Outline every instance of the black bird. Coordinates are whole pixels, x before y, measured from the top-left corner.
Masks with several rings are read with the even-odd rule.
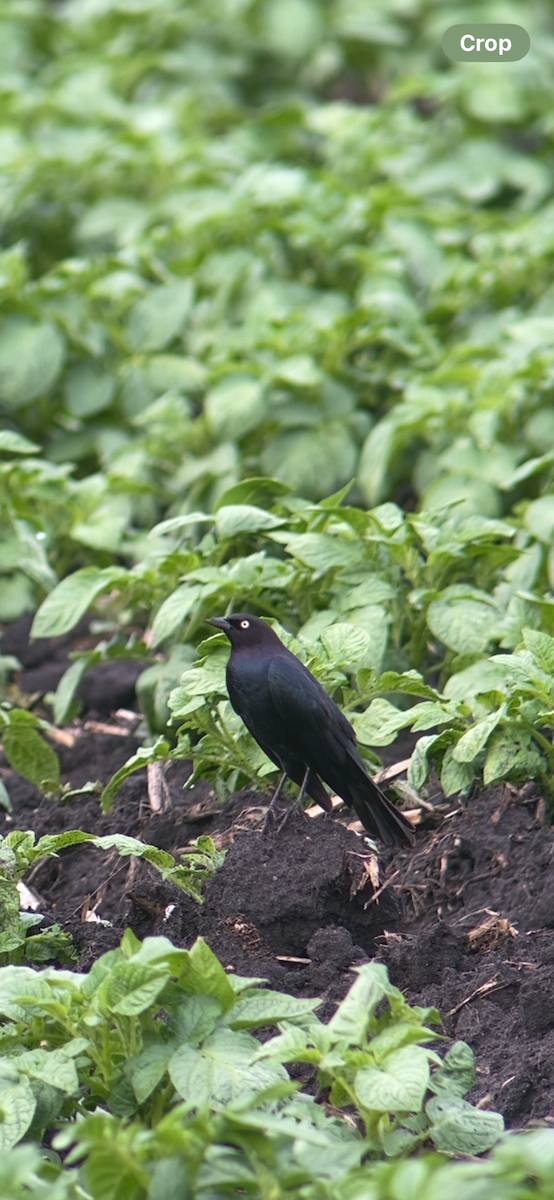
[[[412,824],[387,798],[368,774],[358,749],[354,730],[343,713],[308,669],[283,643],[271,627],[258,617],[245,613],[208,619],[208,623],[225,632],[232,646],[226,673],[227,688],[232,706],[265,753],[284,773],[271,803],[273,808],[287,777],[301,787],[300,801],[307,792],[326,812],[332,808],[330,798],[322,784],[321,779],[348,805],[353,807],[366,830],[388,844],[413,844],[415,836]]]

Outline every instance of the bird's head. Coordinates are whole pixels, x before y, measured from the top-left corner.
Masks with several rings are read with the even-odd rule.
[[[275,643],[283,646],[278,636],[268,624],[258,617],[247,613],[239,613],[221,617],[208,618],[207,623],[224,632],[231,642],[233,649],[252,648],[260,646],[269,646]]]

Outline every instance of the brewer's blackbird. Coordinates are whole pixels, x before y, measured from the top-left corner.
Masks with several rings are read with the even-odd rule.
[[[412,824],[387,798],[368,774],[358,749],[354,731],[346,717],[305,665],[285,646],[272,628],[260,618],[246,613],[208,619],[208,623],[225,632],[232,647],[225,675],[231,703],[258,744],[284,774],[271,803],[273,808],[287,777],[301,787],[300,801],[307,792],[326,812],[333,806],[321,780],[354,809],[366,830],[389,844],[413,844],[415,834]]]

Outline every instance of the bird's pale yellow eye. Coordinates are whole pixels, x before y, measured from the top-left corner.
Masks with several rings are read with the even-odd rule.
[[[250,627],[250,622],[247,620],[243,620],[240,624],[242,629],[246,629]]]

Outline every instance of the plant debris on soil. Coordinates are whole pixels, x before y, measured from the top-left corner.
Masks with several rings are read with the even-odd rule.
[[[97,835],[120,833],[137,837],[176,855],[203,832],[228,852],[223,865],[205,889],[202,906],[142,861],[80,844],[35,864],[24,881],[37,897],[46,922],[58,921],[71,933],[80,952],[79,970],[87,970],[98,956],[118,944],[123,930],[129,925],[139,937],[165,933],[178,946],[188,946],[202,934],[230,972],[266,978],[271,986],[295,995],[322,996],[324,1020],[353,983],[352,967],[374,956],[387,964],[393,982],[405,992],[410,1003],[437,1006],[448,1038],[468,1040],[476,1055],[477,1081],[469,1099],[502,1112],[510,1126],[519,1127],[536,1118],[554,1120],[554,830],[544,826],[544,803],[535,785],[486,787],[462,804],[437,792],[421,810],[415,849],[382,852],[377,860],[350,811],[339,804],[332,814],[295,812],[262,831],[268,797],[243,789],[221,806],[207,782],[184,791],[190,764],[172,760],[162,776],[142,770],[126,779],[109,814],[102,814],[97,796],[85,793],[62,805],[46,799],[0,758],[0,773],[12,800],[13,813],[0,812],[0,834],[16,828],[43,834],[78,828]],[[95,779],[105,784],[136,749],[139,721],[133,685],[144,664],[115,660],[85,676],[80,717],[55,733],[55,747],[62,763],[62,780],[75,788]],[[1,653],[16,654],[23,667],[15,679],[20,694],[39,698],[57,685],[77,636],[28,644],[29,618],[4,633]],[[406,743],[399,740],[386,754],[389,765],[406,759]]]

